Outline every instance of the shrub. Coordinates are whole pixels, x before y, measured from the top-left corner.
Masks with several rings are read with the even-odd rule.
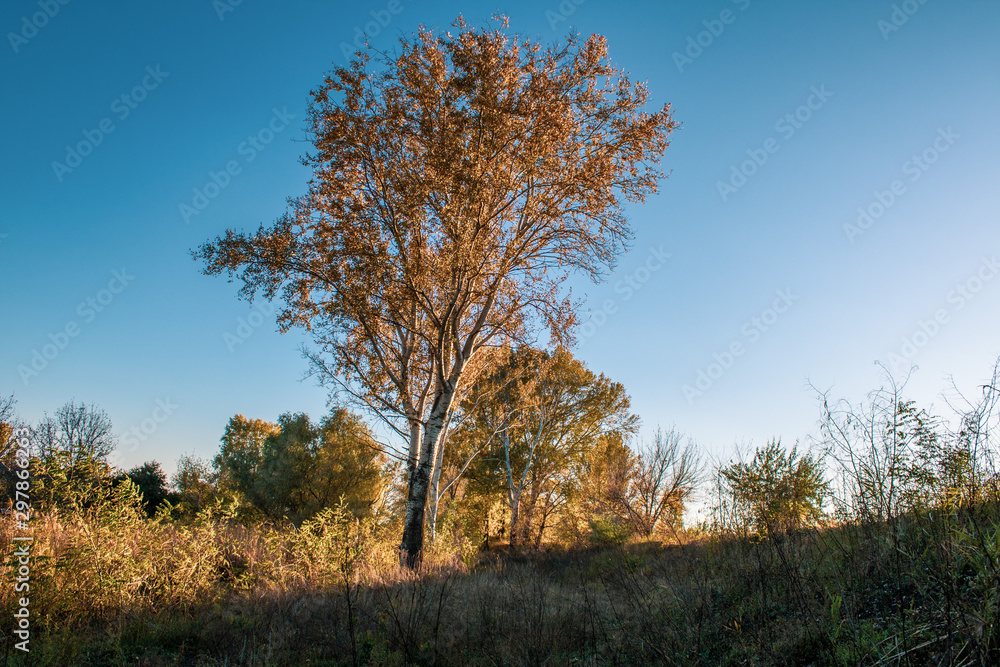
[[[720,502],[717,513],[734,528],[741,531],[753,530],[761,535],[793,529],[813,524],[822,517],[823,502],[830,493],[829,482],[824,480],[824,470],[821,460],[808,454],[799,456],[796,448],[786,451],[777,440],[772,440],[767,446],[756,451],[751,463],[735,462],[719,470]]]
[[[590,520],[589,524],[591,529],[590,538],[591,543],[597,546],[611,546],[623,544],[627,541],[630,533],[629,526],[610,518],[595,518]]]

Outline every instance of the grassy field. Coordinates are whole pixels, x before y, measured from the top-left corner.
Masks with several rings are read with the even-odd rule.
[[[2,625],[6,664],[57,665],[714,665],[997,664],[1000,660],[1000,575],[1000,513],[993,501],[961,509],[905,515],[888,524],[845,524],[769,537],[684,533],[669,545],[657,542],[593,543],[514,553],[501,549],[483,553],[441,538],[427,555],[419,575],[396,566],[398,527],[366,525],[334,507],[301,527],[236,524],[222,512],[203,511],[193,522],[145,518],[131,489],[125,485],[104,501],[72,514],[34,517],[30,584],[31,654],[14,651],[10,620]],[[4,618],[11,619],[15,603],[11,586],[2,587]],[[10,557],[4,561],[6,581],[14,580]],[[10,545],[11,525],[3,525],[5,543]]]

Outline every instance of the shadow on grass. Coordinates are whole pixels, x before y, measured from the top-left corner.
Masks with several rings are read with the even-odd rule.
[[[486,552],[471,571],[456,560],[438,559],[418,575],[397,570],[339,580],[288,579],[280,586],[219,568],[211,584],[192,603],[85,611],[68,616],[42,611],[34,620],[30,657],[18,655],[5,628],[6,664],[59,665],[712,665],[999,664],[998,624],[1000,516],[994,503],[970,508],[908,515],[887,524],[851,524],[766,537],[713,536],[677,546],[641,542],[601,548]],[[13,602],[7,595],[3,614],[9,619]],[[260,556],[241,556],[252,566]],[[240,562],[231,554],[221,562]]]

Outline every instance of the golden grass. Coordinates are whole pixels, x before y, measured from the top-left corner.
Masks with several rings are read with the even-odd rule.
[[[636,542],[600,548],[550,546],[543,552],[494,550],[469,567],[467,545],[440,541],[429,550],[419,574],[398,567],[396,551],[397,526],[355,520],[341,508],[331,508],[302,526],[238,523],[219,507],[187,521],[145,518],[128,486],[104,501],[78,511],[33,518],[32,653],[29,660],[10,649],[9,625],[3,628],[8,664],[57,665],[417,665],[882,664],[979,664],[1000,659],[1000,576],[1000,515],[995,504],[904,517],[888,525],[848,524],[761,539],[682,534],[683,544]],[[0,597],[6,619],[15,603],[11,585],[4,585]],[[12,526],[4,521],[0,533],[9,545]],[[4,560],[4,576],[10,582],[12,561]]]

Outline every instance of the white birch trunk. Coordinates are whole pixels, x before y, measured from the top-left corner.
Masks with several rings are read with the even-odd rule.
[[[434,459],[454,394],[454,382],[450,382],[436,399],[424,427],[424,433],[416,463],[410,476],[403,535],[400,551],[401,564],[411,569],[419,567],[423,549],[424,523]]]
[[[430,497],[430,509],[428,519],[428,523],[431,541],[436,540],[436,528],[438,511],[441,494],[439,490],[440,479],[445,449],[447,444],[448,433],[451,421],[451,415],[450,410],[441,435],[438,439],[431,478]]]

